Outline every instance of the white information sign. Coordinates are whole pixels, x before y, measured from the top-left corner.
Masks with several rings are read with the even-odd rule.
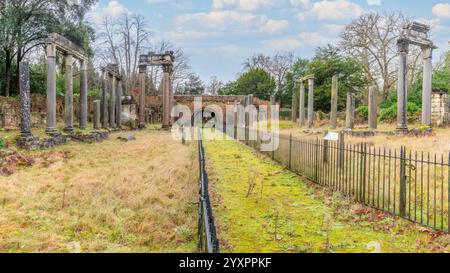
[[[323,139],[323,140],[334,141],[339,141],[339,133],[333,132],[329,132]]]

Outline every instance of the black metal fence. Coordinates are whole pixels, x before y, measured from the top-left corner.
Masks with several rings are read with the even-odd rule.
[[[200,252],[209,253],[219,253],[219,245],[217,237],[214,219],[212,211],[208,187],[209,186],[209,182],[205,164],[205,154],[200,128],[199,131],[198,149],[199,163],[199,211],[198,234],[198,248]]]
[[[274,151],[264,153],[293,171],[320,185],[325,186],[351,197],[363,204],[401,217],[431,228],[446,232],[450,231],[450,153],[441,155],[424,152],[411,151],[402,146],[401,150],[372,147],[366,144],[352,145],[345,144],[344,139],[334,142],[321,139],[309,140],[300,139],[296,137],[267,133],[279,141],[279,147]],[[260,151],[262,141],[258,130],[257,133],[257,140],[249,140],[250,131],[242,128],[245,132],[245,144]]]

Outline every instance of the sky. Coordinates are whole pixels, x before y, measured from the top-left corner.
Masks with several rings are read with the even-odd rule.
[[[436,60],[449,48],[450,34],[450,0],[444,0],[100,0],[88,16],[95,24],[102,16],[117,17],[126,12],[140,14],[147,17],[155,41],[166,40],[183,49],[190,58],[192,68],[206,82],[214,75],[224,82],[235,79],[242,70],[242,63],[255,53],[274,54],[278,52],[294,52],[296,57],[311,58],[318,47],[339,42],[340,33],[344,26],[359,16],[367,12],[401,11],[407,16],[433,25],[432,39],[439,48],[435,53]]]

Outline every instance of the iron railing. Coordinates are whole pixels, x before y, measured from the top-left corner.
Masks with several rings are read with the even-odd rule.
[[[334,191],[338,191],[367,206],[387,212],[430,228],[446,232],[450,231],[450,153],[441,155],[424,152],[411,151],[403,147],[399,150],[395,149],[379,148],[372,147],[367,144],[352,145],[346,144],[342,139],[336,142],[327,141],[322,139],[308,140],[290,136],[267,133],[279,141],[279,147],[273,151],[264,153],[275,161],[285,166],[291,170],[322,186],[329,187]],[[256,132],[257,140],[249,140],[250,129],[241,128],[245,131],[245,144],[259,151],[262,143],[259,131]]]
[[[198,151],[199,161],[199,207],[198,238],[198,248],[200,252],[207,253],[219,253],[219,242],[218,242],[214,219],[210,200],[209,189],[209,182],[205,164],[205,153],[203,145],[201,129],[199,129]]]

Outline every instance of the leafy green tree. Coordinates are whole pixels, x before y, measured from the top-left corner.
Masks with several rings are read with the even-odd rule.
[[[235,95],[236,93],[236,81],[231,81],[227,83],[219,89],[218,94],[223,96],[224,95]]]
[[[269,100],[271,95],[275,94],[275,90],[276,86],[275,81],[271,75],[263,69],[259,68],[254,68],[243,74],[236,82],[234,90],[234,95],[249,95],[251,94],[260,99]]]
[[[310,60],[298,58],[294,64],[291,70],[286,75],[285,83],[283,86],[283,91],[280,96],[279,98],[281,102],[281,105],[285,105],[289,107],[291,107],[292,97],[292,91],[294,87],[295,82],[297,82],[299,78],[304,76],[307,72],[309,61]],[[299,94],[299,87],[298,85],[296,89],[298,94]],[[299,96],[296,97],[299,98]]]
[[[331,108],[331,88],[332,76],[335,75],[339,76],[338,109],[345,109],[346,103],[346,96],[349,91],[354,91],[356,94],[359,101],[361,100],[367,87],[367,81],[361,65],[354,58],[344,56],[340,49],[329,44],[327,47],[319,48],[317,49],[314,57],[308,64],[308,68],[304,74],[314,74],[315,78],[314,94],[315,110],[319,110],[325,112],[329,112]]]
[[[200,95],[204,94],[205,90],[205,87],[203,82],[198,75],[194,74],[190,74],[182,89],[182,93],[185,95]]]

